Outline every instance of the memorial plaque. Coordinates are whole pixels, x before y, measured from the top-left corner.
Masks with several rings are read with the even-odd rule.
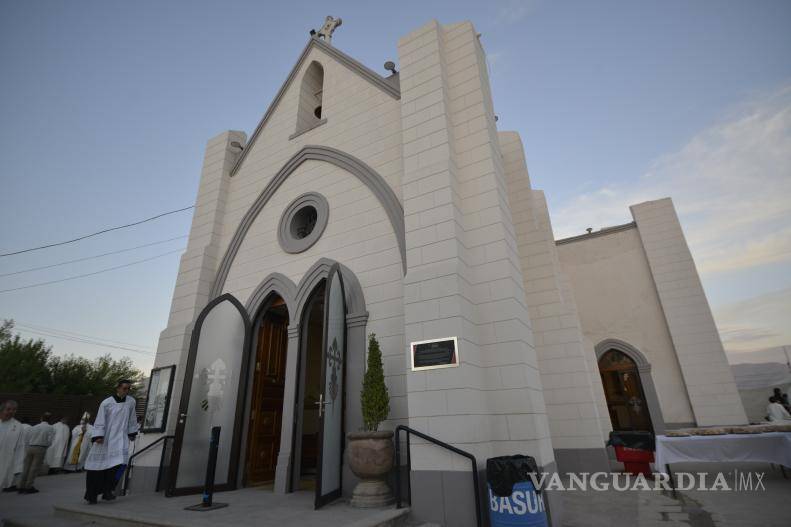
[[[457,337],[448,337],[446,338],[436,339],[414,342],[411,343],[412,356],[412,370],[415,371],[419,370],[455,367],[459,364]]]

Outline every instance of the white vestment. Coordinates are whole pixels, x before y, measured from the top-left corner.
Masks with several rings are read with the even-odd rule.
[[[780,403],[769,403],[767,407],[767,413],[769,421],[778,421],[791,420],[791,416]]]
[[[55,435],[52,443],[47,450],[45,457],[45,461],[49,467],[58,469],[63,467],[64,461],[68,448],[70,436],[70,431],[67,425],[61,422],[53,424],[55,431]]]
[[[12,418],[5,421],[0,421],[0,489],[4,489],[12,486],[14,481],[14,475],[22,471],[21,461],[23,460],[25,445],[25,436],[23,426],[17,419]]]
[[[93,428],[92,424],[87,424],[84,433],[81,425],[76,425],[72,431],[70,447],[65,462],[65,467],[71,470],[81,470],[83,467],[88,454],[91,448],[91,440]]]
[[[127,463],[129,452],[129,442],[128,435],[137,433],[137,423],[135,409],[135,401],[132,397],[126,396],[123,401],[118,401],[114,395],[106,399],[101,403],[95,418],[92,438],[103,437],[103,443],[93,443],[85,463],[85,470],[103,470]]]
[[[31,425],[24,423],[21,424],[22,430],[22,445],[18,452],[15,465],[15,472],[16,478],[14,482],[15,486],[19,486],[21,475],[23,469],[26,450],[29,443],[29,431],[32,427]]]

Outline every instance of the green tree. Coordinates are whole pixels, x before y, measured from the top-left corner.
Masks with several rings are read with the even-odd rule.
[[[377,431],[380,423],[386,419],[389,413],[389,395],[384,379],[382,356],[378,341],[373,332],[369,335],[367,367],[364,377],[361,393],[361,400],[364,428],[368,431]]]
[[[108,354],[92,360],[82,357],[71,355],[61,357],[52,355],[50,347],[46,346],[43,340],[22,341],[19,335],[12,336],[13,321],[6,320],[0,328],[0,362],[3,366],[0,370],[0,391],[13,392],[32,392],[83,395],[106,395],[114,392],[118,379],[128,379],[133,382],[132,389],[133,395],[142,377],[142,372],[136,369],[129,358],[114,359]]]
[[[9,392],[45,393],[49,391],[51,386],[51,379],[48,367],[48,362],[51,356],[51,348],[40,339],[34,339],[23,340],[18,334],[12,335],[14,324],[13,320],[5,320],[0,328],[0,381],[0,391]]]

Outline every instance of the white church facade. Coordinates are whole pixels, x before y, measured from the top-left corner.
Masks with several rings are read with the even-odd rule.
[[[159,339],[155,368],[175,368],[172,395],[164,413],[162,434],[145,434],[147,444],[164,434],[176,436],[169,464],[171,493],[196,491],[203,483],[210,427],[222,426],[215,483],[222,489],[271,483],[275,494],[314,488],[320,503],[350,492],[355,481],[343,456],[344,434],[361,429],[360,389],[366,361],[367,334],[375,333],[381,345],[391,410],[384,429],[404,424],[475,455],[481,470],[489,456],[531,454],[546,471],[610,470],[606,441],[612,428],[663,431],[670,428],[747,423],[704,291],[670,199],[633,205],[631,224],[555,241],[543,192],[532,189],[519,134],[497,129],[484,51],[471,22],[443,25],[433,21],[398,40],[399,71],[381,76],[326,41],[312,36],[252,136],[231,130],[208,141],[187,249],[181,259],[168,322]],[[468,525],[474,515],[458,497],[471,493],[468,461],[423,442],[411,442],[413,513],[449,525]],[[414,369],[411,342],[456,338],[458,363],[453,368]],[[155,449],[136,460],[134,485],[152,487],[162,456]]]

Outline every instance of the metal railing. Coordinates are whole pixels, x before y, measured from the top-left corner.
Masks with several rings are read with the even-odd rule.
[[[410,480],[411,466],[410,443],[410,434],[413,434],[435,445],[451,451],[468,459],[471,460],[474,497],[473,495],[476,511],[476,521],[478,527],[482,526],[481,506],[479,492],[480,492],[477,463],[476,458],[471,454],[423,433],[403,425],[398,425],[395,430],[396,482],[396,500],[397,508],[401,508],[402,504],[401,489],[400,439],[400,431],[406,431],[406,436],[407,480],[408,498],[411,506],[411,484]]]
[[[159,466],[155,491],[158,492],[160,489],[160,484],[162,473],[162,469],[167,448],[167,441],[174,439],[175,436],[171,435],[164,435],[130,456],[124,473],[123,484],[121,495],[126,495],[128,487],[130,476],[133,466],[133,461],[135,458],[148,451],[160,443],[162,443],[162,451]]]

